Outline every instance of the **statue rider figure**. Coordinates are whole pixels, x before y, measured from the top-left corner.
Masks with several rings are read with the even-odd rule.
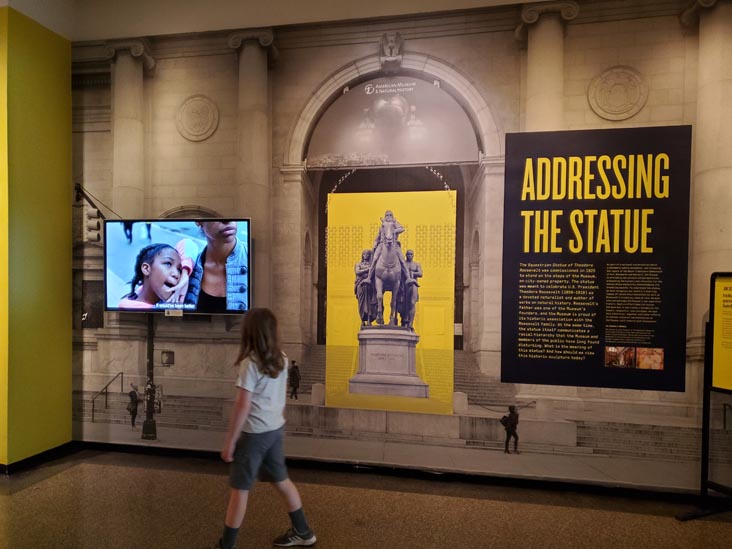
[[[404,256],[401,250],[401,244],[398,239],[399,234],[405,231],[404,227],[396,220],[391,210],[386,210],[384,218],[381,219],[383,225],[384,222],[390,222],[394,224],[394,234],[396,251],[401,267],[402,274],[406,284],[416,284],[416,282],[411,276],[410,272],[407,268]],[[382,254],[382,232],[380,229],[373,245],[373,257],[367,279],[371,280],[373,276],[373,272]]]

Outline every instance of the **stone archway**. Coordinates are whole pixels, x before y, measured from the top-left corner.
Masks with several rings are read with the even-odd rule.
[[[211,209],[196,205],[184,205],[170,209],[160,214],[161,218],[195,219],[196,218],[210,218],[214,219],[223,217],[219,213]]]
[[[416,53],[404,53],[401,70],[420,76],[424,79],[440,79],[448,88],[455,99],[462,104],[475,128],[482,154],[490,157],[503,155],[503,131],[493,115],[493,109],[475,82],[448,63],[432,56]],[[353,61],[328,77],[314,93],[301,112],[291,133],[285,153],[284,166],[302,166],[308,139],[320,115],[345,86],[383,73],[378,55],[374,55]]]
[[[303,257],[304,233],[308,231],[319,239],[318,225],[317,192],[309,183],[306,155],[308,141],[321,115],[345,87],[384,74],[377,54],[356,60],[340,68],[322,82],[304,106],[291,130],[280,169],[280,179],[274,205],[273,228],[275,235],[290,236],[293,229],[299,228],[298,238],[275,238],[272,252],[280,264],[275,269],[295,274],[302,280],[306,274],[301,260],[296,263],[292,259]],[[401,72],[429,81],[439,79],[445,89],[462,107],[473,125],[479,148],[478,173],[465,184],[474,187],[465,189],[467,196],[476,196],[476,188],[496,184],[495,169],[489,175],[484,159],[493,159],[492,166],[496,165],[496,158],[502,165],[504,133],[485,94],[473,80],[445,61],[426,54],[408,52],[403,55]],[[307,340],[303,322],[309,320],[303,297],[294,295],[286,288],[284,280],[279,280],[281,291],[275,286],[273,307],[291,317],[282,326],[285,339],[295,344],[305,344]],[[481,204],[473,206],[465,214],[465,227],[475,226],[477,216],[495,216],[499,221],[502,217],[501,202],[494,202],[495,192],[487,202],[484,193],[479,191]],[[491,246],[491,253],[479,256],[500,265],[501,246]],[[492,314],[497,316],[497,311],[480,311],[478,315]],[[316,262],[313,273],[319,271]],[[297,301],[299,307],[294,307],[293,299]],[[461,286],[470,280],[461,280]]]

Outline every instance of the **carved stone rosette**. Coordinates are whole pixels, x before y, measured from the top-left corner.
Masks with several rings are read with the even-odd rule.
[[[184,138],[190,141],[197,142],[203,141],[207,139],[216,131],[219,121],[219,111],[217,105],[210,99],[204,95],[192,95],[185,100],[179,109],[176,118],[176,125],[179,132]]]
[[[629,119],[638,113],[646,103],[649,91],[649,87],[641,74],[633,68],[626,66],[615,66],[606,70],[591,81],[587,93],[589,105],[597,115],[607,120],[616,121]]]

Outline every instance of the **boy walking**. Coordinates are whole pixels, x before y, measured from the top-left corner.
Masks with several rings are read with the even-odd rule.
[[[286,505],[292,527],[272,542],[277,546],[310,546],[315,544],[316,538],[305,517],[299,491],[289,478],[283,451],[284,413],[287,384],[287,358],[281,350],[276,318],[269,309],[254,309],[249,311],[242,320],[241,348],[236,363],[240,365],[235,402],[227,434],[221,453],[222,460],[232,464],[230,478],[230,497],[225,519],[223,534],[216,547],[223,549],[233,549],[246,513],[249,493],[261,470],[272,483]]]

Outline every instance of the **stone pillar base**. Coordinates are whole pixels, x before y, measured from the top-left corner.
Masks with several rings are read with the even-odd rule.
[[[429,398],[429,387],[416,375],[416,362],[415,349],[419,336],[407,328],[388,326],[367,326],[361,328],[358,336],[359,342],[359,370],[349,382],[349,393],[424,398]]]
[[[429,387],[417,376],[357,374],[349,382],[349,392],[353,394],[364,394],[394,396],[402,396],[420,398],[429,398]]]
[[[321,383],[316,383],[312,385],[311,392],[311,405],[325,405],[325,385]]]
[[[453,413],[457,415],[466,415],[468,411],[468,397],[466,393],[460,392],[453,392]]]

